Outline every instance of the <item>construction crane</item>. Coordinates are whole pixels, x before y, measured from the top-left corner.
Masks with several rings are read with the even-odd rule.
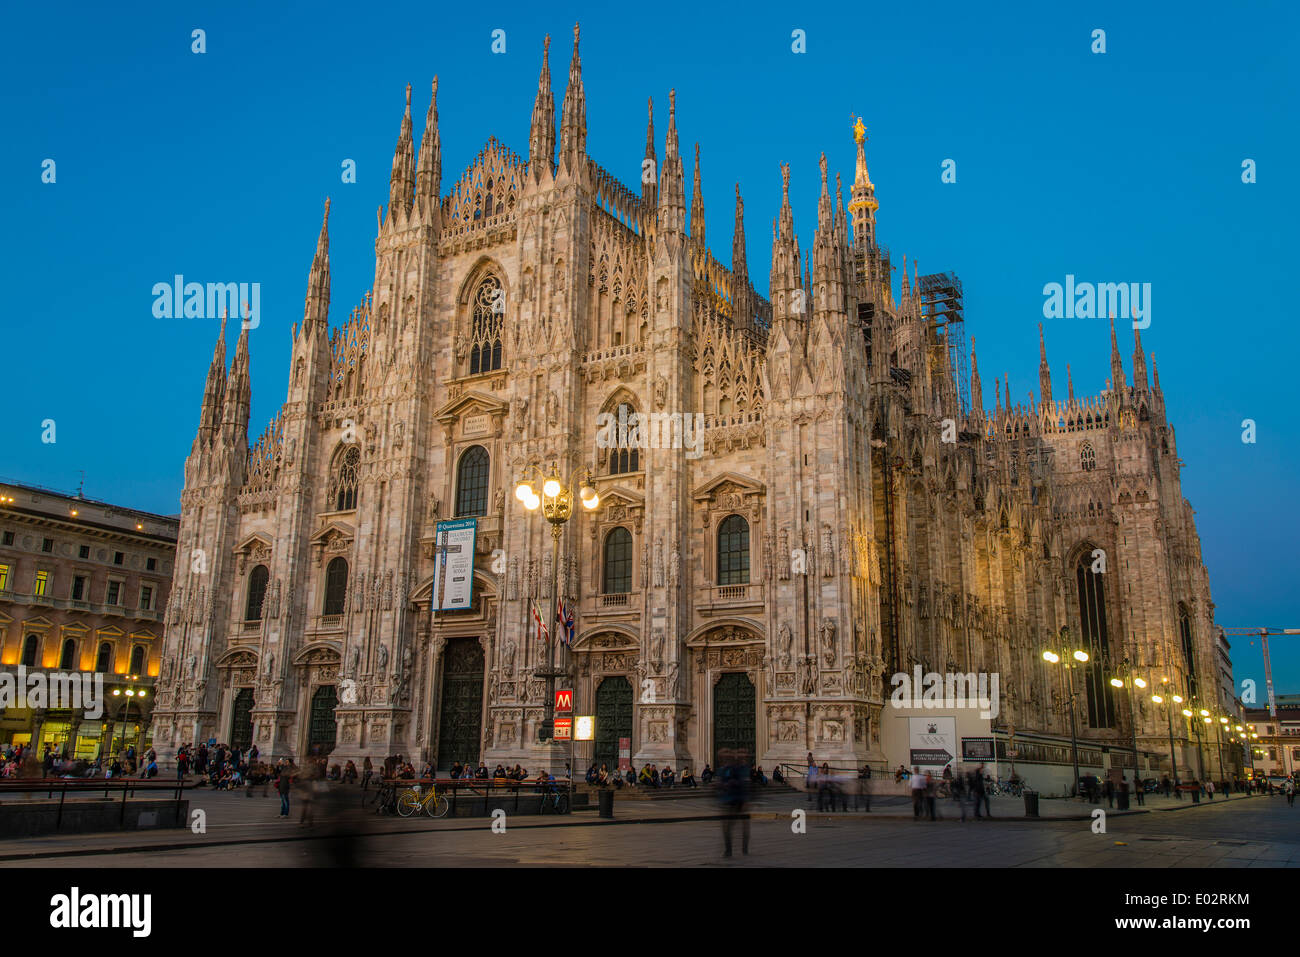
[[[1300,635],[1300,628],[1266,628],[1224,627],[1220,625],[1220,630],[1226,635],[1259,637],[1261,641],[1265,672],[1270,718],[1277,718],[1268,642],[1269,636]]]

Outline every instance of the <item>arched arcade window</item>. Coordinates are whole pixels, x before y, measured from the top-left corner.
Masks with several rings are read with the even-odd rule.
[[[249,578],[246,607],[245,620],[250,621],[258,620],[262,618],[263,605],[269,578],[269,572],[266,566],[259,564],[252,571]]]
[[[602,592],[606,594],[621,594],[630,592],[632,588],[632,536],[626,528],[620,526],[612,529],[606,538],[604,546],[603,577],[603,585]]]
[[[749,524],[742,516],[733,514],[721,522],[718,529],[717,582],[719,586],[739,584],[747,584],[750,580],[750,561]]]
[[[473,446],[462,455],[457,470],[456,517],[485,516],[487,513],[488,489],[490,466],[490,458],[487,451],[481,446]]]
[[[325,592],[322,614],[326,616],[342,615],[345,607],[346,595],[348,580],[348,563],[343,557],[339,556],[331,560],[326,569]]]

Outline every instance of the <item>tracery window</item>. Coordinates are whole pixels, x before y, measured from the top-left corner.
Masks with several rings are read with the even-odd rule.
[[[610,451],[610,474],[622,474],[640,471],[639,449],[632,441],[620,444],[616,443]],[[639,434],[641,428],[648,428],[648,423],[641,421],[634,407],[625,402],[619,404],[615,412],[616,436],[623,437],[635,433]]]
[[[361,455],[359,447],[354,445],[347,448],[336,458],[336,464],[331,479],[330,494],[337,512],[356,509]]]
[[[1109,659],[1109,643],[1104,576],[1100,571],[1094,571],[1093,549],[1085,548],[1076,563],[1076,575],[1082,645],[1089,655],[1089,661],[1082,666],[1089,724],[1095,728],[1109,728],[1115,725],[1115,709],[1113,691],[1105,673],[1105,666]]]
[[[502,362],[501,333],[504,315],[504,291],[499,280],[493,276],[489,276],[480,283],[473,297],[470,337],[469,374],[473,375],[500,369]]]
[[[1094,470],[1096,466],[1095,453],[1090,443],[1084,443],[1080,452],[1080,456],[1081,468],[1085,471],[1089,471]]]

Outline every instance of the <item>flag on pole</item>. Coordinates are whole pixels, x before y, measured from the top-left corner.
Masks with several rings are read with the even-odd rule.
[[[571,647],[574,638],[575,622],[572,612],[565,605],[562,598],[557,597],[557,619],[561,624],[560,639],[567,647]]]
[[[549,632],[541,617],[535,599],[530,602],[532,614],[537,628],[537,635],[538,639],[544,642],[549,641]]]

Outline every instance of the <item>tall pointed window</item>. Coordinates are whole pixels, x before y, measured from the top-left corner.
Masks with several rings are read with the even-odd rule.
[[[1090,443],[1085,442],[1082,446],[1080,452],[1080,461],[1082,470],[1087,471],[1095,470],[1096,464],[1095,452]]]
[[[348,562],[340,556],[331,560],[327,567],[325,585],[325,596],[322,611],[323,616],[334,616],[343,614],[345,606],[348,577]]]
[[[632,587],[632,536],[626,528],[616,527],[610,532],[605,540],[603,570],[603,594],[620,594],[630,592]]]
[[[1182,650],[1187,677],[1187,690],[1189,697],[1195,697],[1197,693],[1197,684],[1195,672],[1195,650],[1189,614],[1186,606],[1180,603],[1178,607],[1179,627]]]
[[[480,446],[473,446],[462,455],[457,471],[456,517],[485,516],[487,513],[488,490],[490,467],[490,459],[486,450]]]
[[[262,619],[263,605],[269,578],[269,572],[266,566],[259,564],[252,571],[250,575],[247,596],[245,620],[251,621]]]
[[[749,527],[748,522],[740,515],[730,515],[718,527],[718,586],[746,584],[750,581],[750,560]]]
[[[1112,688],[1105,674],[1109,651],[1106,606],[1103,574],[1093,570],[1092,548],[1085,547],[1076,566],[1076,575],[1080,616],[1082,646],[1089,654],[1089,660],[1082,668],[1090,727],[1099,728],[1113,727],[1115,723],[1115,709]]]
[[[499,280],[492,275],[480,282],[473,297],[470,339],[469,374],[473,375],[500,369],[502,362],[501,330],[505,309],[505,296]]]
[[[336,511],[348,511],[356,508],[361,454],[358,446],[349,446],[336,456],[335,465],[331,478],[330,494]]]

